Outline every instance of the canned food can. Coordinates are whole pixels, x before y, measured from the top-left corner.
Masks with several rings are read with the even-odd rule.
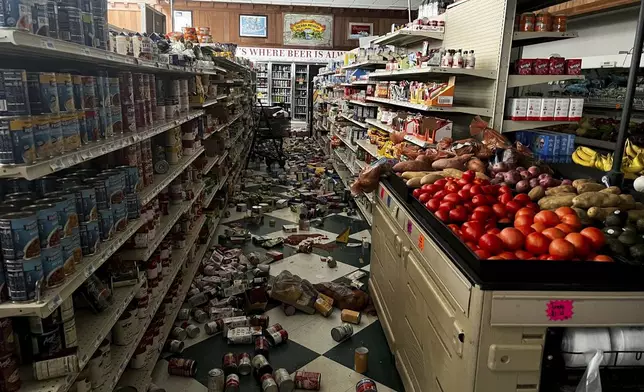
[[[334,327],[331,331],[331,335],[333,339],[337,342],[341,342],[347,339],[353,335],[353,329],[352,325],[347,323],[344,323],[340,326]]]
[[[109,99],[112,106],[121,106],[120,92],[121,90],[119,85],[120,81],[118,76],[112,76],[108,77]]]
[[[20,30],[31,31],[33,26],[32,15],[32,2],[25,0],[15,0],[3,5],[4,11],[0,18],[0,26],[2,27],[15,28]]]
[[[81,111],[85,109],[83,98],[83,77],[80,75],[74,74],[72,75],[73,93],[74,105],[76,109]]]
[[[50,119],[49,115],[38,115],[36,116],[32,116],[32,121],[33,133],[36,157],[39,159],[48,159],[52,156],[51,145],[51,134]]]
[[[99,246],[101,238],[100,234],[99,225],[98,221],[90,221],[86,222],[80,222],[80,237],[83,256],[86,256],[94,254],[99,250]]]
[[[246,375],[250,374],[252,370],[251,359],[249,354],[247,353],[240,353],[237,360],[238,371],[240,375]]]
[[[373,380],[368,378],[365,378],[361,380],[356,384],[356,392],[377,392],[377,388],[376,384]]]
[[[200,331],[200,329],[198,326],[191,324],[189,326],[188,324],[185,328],[186,333],[189,338],[194,338],[199,335]]]
[[[97,16],[93,16],[94,30],[94,47],[102,49],[107,50],[109,38],[109,31],[106,17]]]
[[[0,357],[5,355],[9,353],[13,353],[16,348],[16,341],[14,333],[12,319],[10,318],[0,318]]]
[[[110,95],[109,90],[109,79],[106,72],[100,72],[101,76],[100,74],[96,79],[97,87],[97,93],[96,91],[98,102],[98,108],[106,108],[111,107]]]
[[[47,16],[46,1],[34,1],[32,4],[32,32],[37,35],[46,36],[48,35],[49,25],[49,19]]]
[[[321,374],[316,372],[296,371],[294,378],[295,389],[314,390],[319,390],[321,382]]]
[[[273,346],[277,346],[287,341],[288,339],[288,334],[286,330],[281,330],[270,334],[268,337],[271,342]]]
[[[75,111],[69,111],[65,113],[61,113],[60,117],[61,119],[61,126],[63,137],[63,147],[65,152],[69,152],[77,150],[81,147],[81,141],[80,130],[78,121],[78,117]]]
[[[36,204],[54,204],[58,215],[60,227],[62,231],[61,237],[70,236],[73,234],[73,229],[78,227],[78,217],[76,210],[75,198],[73,194],[69,193],[70,194],[64,194],[58,197],[46,198],[37,201]]]
[[[78,8],[58,5],[58,18],[59,38],[62,40],[72,42],[79,44],[84,44],[84,33],[81,18],[81,10]]]
[[[140,214],[141,205],[140,204],[139,193],[126,194],[126,207],[128,220],[131,219],[135,219],[139,218]]]
[[[260,381],[262,387],[262,391],[265,392],[278,392],[277,382],[273,379],[272,375],[267,373],[261,376]]]
[[[239,370],[237,362],[237,358],[235,354],[231,352],[224,354],[222,361],[222,368],[226,375],[233,374],[237,374]]]
[[[85,185],[90,187],[94,189],[96,196],[96,203],[98,210],[109,210],[111,204],[109,198],[109,193],[108,189],[109,185],[109,179],[104,177],[91,177],[84,180]]]
[[[81,79],[82,84],[81,88],[82,98],[82,109],[90,109],[98,107],[98,99],[96,95],[97,84],[95,76],[82,76]]]
[[[142,183],[137,166],[118,166],[117,169],[123,172],[125,176],[125,193],[133,193],[138,192],[143,189]]]
[[[134,90],[133,77],[132,73],[128,72],[121,72],[118,74],[119,82],[120,98],[121,104],[134,104]]]
[[[100,122],[100,117],[97,109],[89,109],[84,111],[87,136],[87,142],[92,142],[97,141],[101,139]]]
[[[277,332],[284,329],[279,323],[276,323],[266,329],[266,334],[269,335],[273,333]]]
[[[36,285],[43,277],[43,270],[41,258],[40,256],[27,260],[5,260],[4,265],[9,297],[13,302],[23,302],[35,300],[36,296]]]
[[[56,205],[50,204],[38,204],[25,207],[22,208],[23,211],[36,214],[37,219],[40,244],[40,248],[45,248],[59,246],[62,232],[59,221],[58,213]]]
[[[171,335],[174,339],[182,341],[186,339],[188,336],[186,330],[180,327],[176,326],[171,331]]]
[[[61,249],[63,256],[63,267],[65,275],[68,276],[75,272],[75,263],[76,253],[77,247],[74,241],[73,236],[69,236],[61,238]],[[82,249],[80,249],[80,253],[79,258],[82,258]]]
[[[146,111],[145,101],[141,100],[137,100],[139,101],[135,101],[134,106],[135,122],[136,128],[144,128],[146,125],[146,116],[145,109]]]
[[[226,378],[225,388],[224,392],[239,392],[239,382],[240,384],[239,376],[235,374],[229,374]]]
[[[99,134],[101,139],[105,139],[110,138],[114,136],[113,130],[113,126],[111,118],[111,108],[102,107],[98,109],[99,119],[98,126],[99,124]]]
[[[123,103],[121,106],[121,116],[122,126],[123,132],[136,132],[136,125],[135,108],[133,103]]]
[[[5,117],[0,119],[0,164],[30,164],[35,162],[37,158],[31,117]]]
[[[190,316],[190,309],[186,308],[183,308],[179,310],[177,317],[178,320],[189,320]]]
[[[208,392],[224,392],[225,382],[225,375],[223,370],[218,368],[213,368],[208,373]]]
[[[78,342],[76,326],[75,319],[71,317],[71,319],[61,324],[61,330],[63,342],[63,347],[66,349],[70,349],[78,346]]]
[[[280,392],[292,392],[295,387],[293,380],[287,370],[283,368],[279,368],[274,371],[273,377],[278,387]]]
[[[219,320],[213,321],[206,323],[204,327],[207,334],[212,335],[223,332],[223,320],[221,319]]]
[[[86,123],[85,112],[84,110],[80,110],[76,112],[76,118],[78,125],[79,133],[81,144],[87,144],[89,140],[88,137],[87,125]]]
[[[57,156],[63,154],[64,152],[63,136],[61,124],[61,119],[60,115],[56,114],[49,115],[50,135],[51,145],[50,149],[51,153],[51,156]]]
[[[5,102],[0,107],[0,116],[18,116],[31,114],[29,102],[28,84],[27,79],[27,74],[25,70],[15,69],[0,69],[0,102]],[[4,20],[0,14],[0,26]],[[5,8],[5,18],[8,12]],[[17,0],[26,2],[25,0]]]
[[[27,85],[29,97],[29,104],[32,114],[44,114],[59,113],[59,101],[56,74],[52,72],[27,72]]]
[[[124,130],[123,126],[122,111],[122,110],[119,104],[118,106],[112,106],[111,109],[111,114],[112,130],[114,134],[122,134]]]
[[[258,336],[255,340],[255,351],[254,351],[256,355],[262,355],[267,358],[268,358],[269,354],[269,343],[265,336]]]
[[[251,326],[258,326],[263,328],[264,329],[268,328],[269,320],[269,316],[267,315],[254,315],[252,316],[251,316],[249,321]]]
[[[2,248],[2,254],[5,260],[15,260],[36,258],[40,256],[40,246],[37,217],[34,212],[14,212],[0,216],[0,240]]]
[[[126,228],[128,223],[127,204],[125,203],[118,204],[112,204],[112,211],[115,231],[120,232],[124,231]]]
[[[82,186],[75,186],[66,190],[73,194],[75,198],[76,210],[78,214],[79,221],[96,221],[98,218],[98,211],[96,197],[96,193],[93,187],[80,185]]]
[[[109,209],[98,209],[99,221],[99,229],[101,241],[107,241],[111,239],[114,233],[114,217],[112,211]]]
[[[73,111],[75,110],[74,99],[74,95],[72,78],[71,74],[67,73],[56,73],[56,79],[58,95],[59,110],[60,112]]]
[[[179,340],[173,340],[175,339],[166,341],[166,343],[164,347],[164,350],[169,352],[172,353],[179,353],[183,350],[184,346],[184,342]]]
[[[361,319],[361,313],[359,312],[348,309],[343,309],[341,313],[341,321],[346,322],[354,324],[359,324]]]
[[[267,359],[263,355],[259,354],[254,356],[252,360],[252,364],[254,371],[256,377],[258,378],[267,373],[272,374],[272,369]]]
[[[198,323],[202,323],[206,322],[208,318],[208,314],[202,310],[200,309],[195,309],[194,314],[193,312],[193,317]]]
[[[192,377],[196,374],[197,368],[195,360],[180,358],[173,358],[168,360],[168,372],[170,375],[174,375],[186,377]]]

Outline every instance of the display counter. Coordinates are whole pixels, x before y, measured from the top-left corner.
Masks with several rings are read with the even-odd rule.
[[[519,392],[556,391],[566,379],[574,386],[583,369],[566,369],[562,363],[561,338],[563,327],[622,326],[644,326],[644,280],[641,268],[621,263],[587,263],[583,262],[478,260],[461,241],[430,213],[424,214],[419,203],[407,197],[394,178],[379,183],[373,217],[370,289],[406,391],[476,392]]]

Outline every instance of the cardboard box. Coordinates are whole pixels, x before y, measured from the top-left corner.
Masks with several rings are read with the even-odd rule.
[[[527,105],[526,120],[531,121],[539,121],[540,119],[541,108],[542,98],[527,98]]]
[[[554,121],[567,121],[569,112],[570,102],[570,98],[556,98],[555,104]]]
[[[554,120],[555,103],[556,99],[554,98],[543,98],[541,104],[540,121],[550,121]]]
[[[569,107],[568,116],[568,120],[573,121],[577,121],[581,120],[583,112],[584,98],[571,98]]]
[[[542,132],[535,132],[534,137],[531,148],[535,156],[544,161],[545,162],[553,162],[555,159],[555,136]]]
[[[450,138],[452,137],[453,124],[452,121],[447,120],[435,117],[423,117],[420,122],[417,133],[414,136],[422,140],[425,140],[431,143],[436,143],[445,137]]]
[[[528,98],[510,98],[508,104],[509,111],[508,112],[508,116],[511,120],[520,121],[525,121],[527,116]]]

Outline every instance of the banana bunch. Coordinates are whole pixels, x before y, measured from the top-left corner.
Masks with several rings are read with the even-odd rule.
[[[612,168],[613,162],[613,154],[600,154],[596,151],[588,147],[580,146],[572,153],[572,160],[577,164],[588,167],[593,167],[602,171],[608,171]],[[627,139],[624,150],[625,154],[622,159],[622,163],[621,168],[623,173],[628,174],[640,173],[644,172],[644,149],[638,146],[633,144]]]
[[[592,149],[584,146],[580,146],[573,152],[572,157],[573,162],[582,166],[591,167],[596,167],[596,165],[601,156],[599,153]]]

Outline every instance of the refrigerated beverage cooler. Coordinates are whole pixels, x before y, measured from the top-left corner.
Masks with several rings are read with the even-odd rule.
[[[293,119],[299,121],[306,121],[307,119],[308,85],[308,70],[309,66],[305,64],[301,65],[296,63],[295,68],[295,102],[293,115]]]
[[[258,69],[257,74],[258,87],[257,92],[259,98],[264,97],[263,92],[267,91],[267,96],[266,100],[261,100],[263,105],[280,106],[289,112],[293,121],[304,122],[309,123],[309,107],[312,100],[310,88],[312,85],[312,77],[316,75],[317,71],[322,65],[312,64],[305,64],[270,62],[266,63],[258,62],[256,65]],[[317,70],[312,74],[311,69]]]
[[[293,87],[293,79],[294,75],[293,68],[293,63],[289,64],[271,63],[271,78],[270,82],[271,92],[271,104],[281,106],[290,113],[292,118],[293,111],[292,109]]]
[[[255,63],[256,75],[256,83],[257,81],[256,90],[257,98],[263,105],[267,106],[270,104],[269,85],[269,63],[265,62],[259,62]]]

